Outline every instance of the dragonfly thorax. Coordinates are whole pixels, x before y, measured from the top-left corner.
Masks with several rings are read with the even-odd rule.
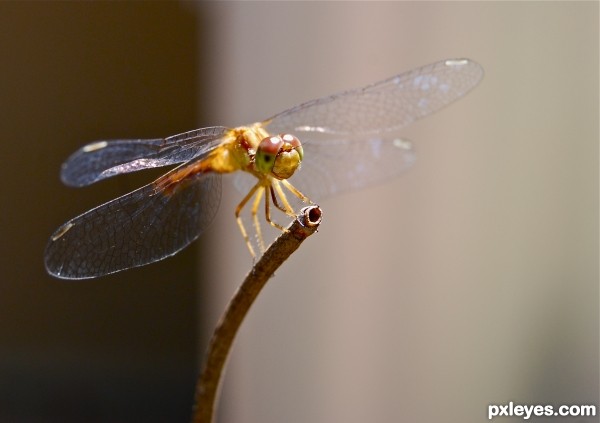
[[[258,145],[254,159],[254,164],[257,171],[264,174],[269,174],[276,178],[281,180],[290,178],[298,168],[303,158],[303,149],[298,138],[290,134],[281,134],[283,135],[272,136],[264,138]]]

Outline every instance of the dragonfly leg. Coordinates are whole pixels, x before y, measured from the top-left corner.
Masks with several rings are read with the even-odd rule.
[[[315,204],[310,200],[310,199],[303,194],[288,181],[286,180],[281,180],[282,184],[291,192],[297,197],[305,203]]]
[[[259,189],[258,189],[252,206],[251,213],[253,220],[253,225],[255,229],[256,235],[261,252],[265,252],[265,246],[261,228],[260,223],[258,217],[258,208],[261,200],[266,188],[263,186]],[[267,197],[264,198],[268,201]]]
[[[270,204],[269,197],[265,195],[265,218],[270,225],[282,231],[282,232],[286,232],[287,230],[282,226],[271,220],[270,211]],[[272,186],[271,189],[272,191]]]
[[[244,225],[240,216],[241,211],[256,192],[259,188],[263,188],[262,182],[258,182],[246,195],[238,205],[236,208],[235,213],[236,221],[248,248],[252,256],[256,259],[256,255],[252,246],[246,230]]]
[[[287,197],[281,187],[278,180],[273,180],[272,185],[280,199],[281,199],[284,208],[278,207],[281,210],[285,213],[290,216],[294,216],[294,211],[287,199]],[[284,180],[280,181],[283,182]]]
[[[280,205],[279,204],[277,200],[277,197],[273,188],[273,186],[272,184],[269,188],[270,193],[273,203],[276,207],[277,208],[284,213],[288,214],[286,209],[284,208]]]

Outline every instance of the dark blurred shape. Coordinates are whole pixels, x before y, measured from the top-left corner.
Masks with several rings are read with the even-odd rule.
[[[2,206],[0,221],[3,229],[0,256],[0,421],[18,422],[173,422],[189,420],[196,372],[196,248],[191,248],[176,257],[149,267],[91,281],[66,283],[46,275],[42,261],[44,247],[52,231],[65,221],[86,210],[125,193],[152,179],[148,174],[125,177],[76,190],[62,186],[59,179],[60,163],[80,146],[95,139],[160,137],[196,128],[199,73],[196,58],[199,52],[196,10],[178,2],[128,3],[5,3],[0,4],[0,53],[2,60],[0,75],[1,150]]]

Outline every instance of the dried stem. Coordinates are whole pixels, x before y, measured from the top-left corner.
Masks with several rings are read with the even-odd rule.
[[[255,264],[231,300],[225,312],[217,325],[209,344],[202,372],[198,380],[196,388],[193,423],[212,423],[216,406],[216,396],[225,362],[236,334],[244,318],[263,287],[276,270],[300,245],[306,238],[316,232],[321,221],[322,211],[317,205],[303,208],[291,225],[275,241]]]

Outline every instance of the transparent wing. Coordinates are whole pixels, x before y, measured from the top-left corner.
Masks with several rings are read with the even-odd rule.
[[[66,185],[79,187],[91,184],[98,181],[118,174],[127,173],[149,168],[159,167],[186,162],[195,158],[213,149],[221,143],[221,137],[230,129],[222,127],[208,127],[194,130],[162,139],[100,141],[88,144],[72,154],[62,166],[61,173],[61,179]]]
[[[402,172],[412,165],[416,158],[412,145],[397,134],[401,128],[440,109],[463,96],[477,85],[483,76],[483,70],[479,64],[467,59],[453,59],[441,61],[412,70],[371,85],[307,102],[282,112],[263,122],[270,133],[292,133],[300,138],[305,152],[301,167],[289,181],[314,201],[343,192],[358,189],[382,182]],[[251,182],[237,176],[236,183],[238,189],[246,190]]]
[[[196,239],[214,218],[221,198],[221,176],[217,174],[201,174],[193,176],[174,185],[162,184],[177,168],[150,184],[119,198],[112,200],[73,219],[61,226],[51,237],[45,251],[45,264],[48,272],[54,276],[66,279],[82,279],[96,277],[154,262],[174,254]]]
[[[387,133],[385,136],[375,135],[362,139],[338,137],[331,137],[326,144],[307,141],[304,149],[307,160],[302,162],[301,167],[289,181],[313,201],[319,201],[324,198],[346,192],[360,189],[385,182],[400,174],[412,166],[417,159],[411,141]]]
[[[412,70],[371,85],[307,102],[282,112],[263,122],[271,133],[291,133],[303,140],[302,132],[336,133],[340,134],[365,133],[373,133],[399,129],[420,118],[427,116],[461,97],[476,86],[483,76],[483,70],[479,64],[467,59],[453,59],[441,61]]]
[[[345,135],[321,133],[305,134],[306,141],[302,143],[305,160],[302,161],[301,166],[290,179],[291,183],[313,201],[317,202],[334,195],[363,188],[385,182],[410,168],[417,158],[411,142],[393,133],[366,135]],[[236,174],[235,185],[240,192],[245,193],[256,183],[256,179],[245,173]]]

